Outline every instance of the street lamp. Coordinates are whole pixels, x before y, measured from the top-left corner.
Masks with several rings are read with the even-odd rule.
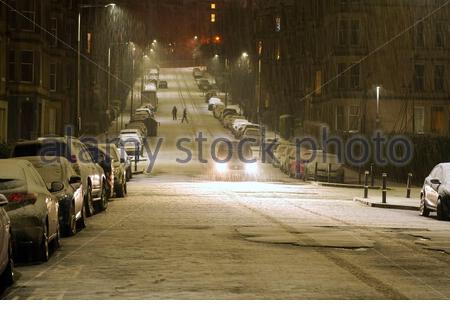
[[[376,130],[379,130],[380,128],[380,100],[381,86],[376,86],[376,97],[377,101],[376,118]]]
[[[95,8],[115,8],[116,4],[114,3],[110,3],[105,5],[80,5],[78,13],[78,38],[77,36],[78,43],[77,54],[78,52],[77,67],[77,73],[78,77],[77,84],[77,115],[78,133],[82,132],[81,131],[82,126],[81,109],[81,15],[82,9]]]

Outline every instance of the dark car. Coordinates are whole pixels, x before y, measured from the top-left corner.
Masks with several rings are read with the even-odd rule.
[[[30,157],[25,159],[31,162],[49,188],[52,182],[57,181],[61,182],[65,188],[53,195],[57,197],[59,206],[59,220],[60,228],[65,236],[72,236],[76,234],[78,229],[84,228],[86,224],[86,220],[85,213],[83,208],[84,204],[83,197],[83,190],[81,182],[81,177],[75,173],[67,159],[60,157],[43,161],[42,157]]]
[[[112,158],[108,155],[102,150],[100,149],[98,145],[89,145],[88,143],[87,148],[94,162],[100,166],[103,170],[106,178],[106,183],[107,197],[108,201],[113,195],[114,189],[114,171],[113,162]]]
[[[450,216],[450,163],[441,163],[432,170],[429,176],[425,179],[421,194],[420,211],[422,216],[428,217],[432,211],[436,211],[437,215],[440,220],[448,220]]]
[[[127,176],[126,178],[127,173],[126,162],[124,158],[121,158],[120,152],[117,147],[113,144],[99,144],[98,147],[106,156],[112,160],[113,170],[114,184],[113,182],[114,189],[114,193],[116,197],[121,198],[125,197],[127,193]]]

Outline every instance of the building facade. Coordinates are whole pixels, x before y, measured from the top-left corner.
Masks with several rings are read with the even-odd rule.
[[[54,1],[50,0],[38,1],[10,0],[7,7],[3,6],[6,11],[6,47],[4,51],[6,55],[6,90],[8,102],[8,141],[14,141],[22,139],[32,139],[42,135],[57,134],[62,134],[65,125],[74,124],[76,99],[76,51],[72,48],[76,48],[76,1]]]
[[[259,1],[252,1],[255,31],[253,63],[256,67],[261,59],[261,81],[255,80],[257,86],[261,85],[261,94],[255,98],[255,107],[259,104],[268,124],[277,130],[279,117],[285,114],[292,115],[296,120],[297,127],[307,132],[313,128],[325,125],[334,131],[369,133],[379,130],[389,133],[449,135],[450,131],[449,125],[450,89],[448,78],[450,39],[448,26],[450,14],[450,6],[443,6],[444,1],[425,0],[412,2],[404,0],[389,1],[375,0],[351,0]]]

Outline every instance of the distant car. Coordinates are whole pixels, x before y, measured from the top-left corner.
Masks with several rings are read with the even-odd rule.
[[[437,165],[425,179],[421,193],[420,209],[421,215],[427,217],[434,211],[437,213],[437,217],[441,220],[448,220],[450,216],[450,163],[442,163]]]
[[[260,129],[260,126],[257,124],[250,123],[246,123],[239,127],[235,134],[235,138],[238,139],[242,138],[242,137],[244,133],[247,129]]]
[[[76,174],[71,165],[64,157],[56,157],[53,159],[48,159],[45,161],[40,157],[27,157],[29,158],[24,158],[32,163],[34,167],[42,177],[48,188],[50,188],[52,183],[56,181],[60,182],[64,185],[64,189],[54,194],[57,197],[59,206],[59,220],[60,228],[65,236],[72,236],[76,234],[78,229],[86,227],[86,219],[83,207],[84,205],[82,181],[81,177]]]
[[[105,210],[108,202],[105,184],[106,179],[103,169],[94,162],[85,144],[78,139],[73,137],[66,136],[64,137],[44,137],[34,141],[30,141],[16,144],[13,149],[12,156],[17,158],[34,156],[51,157],[65,157],[71,163],[72,167],[77,174],[81,176],[83,186],[85,210],[87,217],[91,216],[95,213]]]
[[[251,141],[251,145],[255,146],[259,146],[261,143],[261,132],[259,128],[247,128],[242,134],[240,137],[241,140],[246,139],[246,140]]]
[[[197,68],[194,68],[193,71],[193,75],[195,79],[198,79],[203,77],[203,71],[202,73],[201,69]]]
[[[0,194],[0,289],[3,289],[13,284],[14,280],[14,269],[13,256],[12,245],[11,224],[10,219],[6,212],[4,208],[9,204],[6,198],[3,194]]]
[[[198,82],[198,88],[203,91],[205,92],[210,90],[211,89],[211,85],[209,80],[205,79],[200,79]]]
[[[114,174],[113,173],[114,178],[113,182],[114,188],[114,193],[118,198],[122,198],[126,196],[127,192],[127,171],[125,158],[121,158],[120,152],[116,146],[112,144],[99,144],[98,148],[102,151],[109,157],[112,159]]]
[[[11,228],[14,241],[14,251],[17,255],[23,249],[31,247],[33,253],[38,261],[48,261],[50,255],[49,244],[53,243],[55,248],[59,247],[60,243],[60,233],[58,213],[59,208],[57,197],[52,194],[62,191],[64,187],[62,183],[57,181],[51,184],[51,189],[49,190],[40,175],[29,161],[17,159],[8,159],[4,160],[0,160],[0,192],[6,196],[9,202],[6,208],[7,213],[11,220]]]
[[[253,152],[250,145],[246,143],[240,145],[239,142],[232,142],[231,146],[227,143],[219,143],[215,151],[218,161],[212,163],[211,173],[214,180],[236,180],[257,179],[259,172],[259,165],[253,157]],[[229,161],[222,163],[222,161],[226,160],[230,157]]]
[[[148,117],[154,117],[154,112],[153,112],[146,108],[140,108],[136,110],[135,113],[136,117],[138,115],[144,115]]]
[[[244,120],[245,118],[245,117],[235,114],[231,114],[233,115],[227,115],[223,120],[223,126],[228,129],[231,129],[231,127],[235,120],[239,119]]]
[[[218,119],[223,111],[226,107],[224,103],[222,102],[218,102],[211,105],[210,111],[212,111],[215,118]]]
[[[237,134],[236,133],[240,127],[249,123],[251,123],[248,120],[244,119],[238,119],[234,120],[231,126],[231,130],[233,134]]]
[[[223,123],[224,118],[229,115],[239,115],[239,110],[238,110],[234,107],[231,106],[224,109],[223,110],[220,114],[219,116],[219,120]]]
[[[217,97],[218,92],[216,91],[218,90],[211,90],[205,94],[205,102],[207,102],[208,103],[212,97]]]
[[[163,80],[162,79],[159,83],[159,89],[168,89],[168,82]]]
[[[122,130],[120,133],[136,133],[140,134],[143,138],[147,136],[148,136],[148,131],[147,127],[144,122],[140,121],[133,121],[129,123],[126,126],[127,129]]]

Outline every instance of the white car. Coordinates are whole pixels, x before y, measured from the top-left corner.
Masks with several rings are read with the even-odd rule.
[[[12,252],[12,246],[11,225],[10,220],[4,208],[9,203],[4,195],[0,194],[0,289],[11,285],[14,281],[14,266]]]
[[[137,115],[147,115],[149,117],[154,117],[154,112],[147,108],[140,108],[135,111],[136,116]]]
[[[235,120],[245,120],[245,117],[239,115],[233,114],[234,115],[229,115],[224,118],[223,122],[223,126],[226,128],[230,129]]]
[[[253,142],[251,144],[256,146],[261,144],[261,133],[260,129],[256,128],[249,128],[245,130],[241,136],[241,140],[246,139]]]
[[[26,249],[31,248],[33,254],[38,260],[46,262],[49,258],[49,244],[53,243],[55,248],[59,247],[60,239],[59,217],[58,213],[59,209],[58,200],[52,193],[56,193],[64,190],[64,185],[58,181],[53,182],[49,191],[42,178],[30,162],[25,160],[17,159],[8,159],[4,160],[0,160],[0,192],[6,196],[9,202],[6,209],[11,222],[11,229],[14,241],[15,254],[21,252],[20,249]]]
[[[138,133],[121,133],[118,138],[119,138],[119,146],[123,146],[127,154],[131,156],[136,156],[141,155],[142,157],[144,150],[144,144],[142,136]]]
[[[231,127],[233,134],[235,134],[241,126],[251,123],[248,120],[244,119],[235,119]]]

